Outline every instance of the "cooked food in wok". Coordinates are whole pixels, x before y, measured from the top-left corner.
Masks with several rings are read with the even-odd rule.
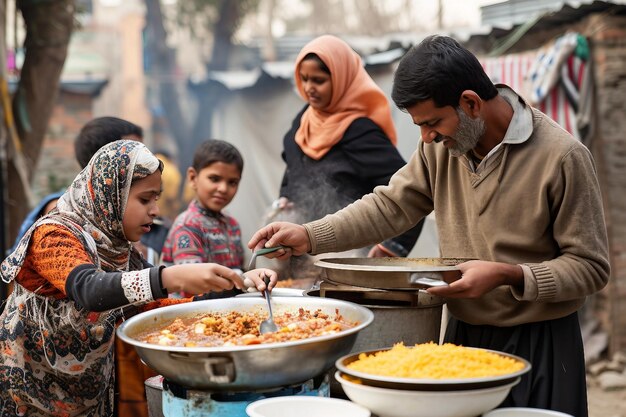
[[[274,320],[278,326],[278,331],[264,334],[259,334],[259,324],[268,317],[266,312],[246,311],[214,312],[187,317],[180,317],[164,327],[143,332],[134,337],[138,340],[147,343],[168,346],[197,347],[236,346],[284,342],[305,339],[317,336],[331,335],[356,326],[360,323],[347,321],[336,310],[334,317],[319,310],[310,311],[300,307],[296,312],[285,311],[274,315]]]
[[[521,370],[525,367],[524,363],[515,359],[494,352],[481,349],[463,347],[448,343],[441,345],[431,342],[408,347],[401,343],[396,344],[390,349],[371,354],[361,353],[358,359],[347,365],[348,369],[359,372],[381,376],[418,379],[457,379],[490,377],[511,374]]]
[[[276,284],[275,288],[290,288],[307,290],[312,288],[315,283],[316,279],[314,278],[289,278],[285,279],[280,279]]]

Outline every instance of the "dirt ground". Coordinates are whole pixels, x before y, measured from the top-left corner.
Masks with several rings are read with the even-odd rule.
[[[589,417],[626,417],[626,389],[607,391],[602,390],[594,380],[590,380],[588,383],[588,401]]]

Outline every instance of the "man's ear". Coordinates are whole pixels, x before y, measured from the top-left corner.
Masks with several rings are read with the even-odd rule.
[[[481,111],[483,102],[481,98],[474,91],[470,90],[463,91],[459,100],[459,105],[463,110],[466,114],[472,118],[476,118],[480,116]]]

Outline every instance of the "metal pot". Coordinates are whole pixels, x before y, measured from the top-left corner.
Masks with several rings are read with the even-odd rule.
[[[461,273],[456,265],[471,259],[462,258],[405,258],[383,257],[381,258],[327,258],[316,261],[315,265],[323,268],[328,279],[335,283],[370,288],[402,290],[416,290],[433,284],[424,284],[425,281],[445,281],[440,284],[448,283],[460,278]]]
[[[433,341],[438,343],[440,336],[441,321],[444,299],[419,291],[408,292],[380,290],[356,287],[338,286],[330,283],[322,282],[319,290],[310,290],[305,292],[306,296],[319,297],[354,302],[371,310],[374,315],[374,319],[371,325],[359,333],[351,352],[355,352],[390,347],[399,342],[403,342],[406,346]]]
[[[407,346],[439,340],[444,300],[421,291],[393,291],[342,285],[338,285],[323,281],[319,290],[311,290],[304,292],[308,296],[344,300],[358,303],[370,309],[375,316],[372,324],[360,332],[355,343],[352,348],[351,353],[392,347],[395,343],[402,342]],[[331,396],[343,396],[343,389],[336,379],[330,379]]]
[[[303,297],[278,297],[273,300],[275,315],[285,311],[297,311],[300,307],[310,310],[320,309],[325,313],[334,315],[336,311],[349,321],[358,322],[357,326],[336,334],[289,342],[243,346],[213,347],[178,347],[157,345],[140,342],[134,336],[149,329],[165,326],[176,318],[211,312],[242,311],[265,311],[267,306],[264,298],[233,298],[199,301],[160,308],[142,313],[124,322],[117,330],[117,335],[124,341],[134,346],[141,359],[151,368],[169,380],[188,388],[218,391],[252,391],[300,383],[323,373],[332,367],[336,359],[350,352],[359,332],[373,322],[373,312],[356,304],[339,300]]]

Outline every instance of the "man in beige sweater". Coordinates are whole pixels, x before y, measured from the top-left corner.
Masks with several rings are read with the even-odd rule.
[[[478,259],[459,265],[463,277],[448,286],[428,289],[429,293],[446,297],[451,319],[446,330],[445,341],[463,345],[493,349],[518,355],[532,362],[532,369],[513,390],[502,406],[532,407],[558,410],[578,417],[587,416],[584,354],[577,312],[588,296],[604,288],[609,278],[608,246],[600,190],[592,157],[589,150],[541,112],[531,107],[509,87],[493,85],[474,56],[450,37],[434,36],[426,39],[403,56],[395,75],[392,97],[399,108],[406,110],[421,132],[421,140],[409,163],[392,177],[388,186],[377,187],[374,192],[342,210],[307,224],[273,223],[259,230],[250,240],[249,247],[284,245],[293,248],[288,254],[282,250],[273,255],[284,258],[291,254],[335,252],[378,242],[407,230],[435,210],[442,256]]]

